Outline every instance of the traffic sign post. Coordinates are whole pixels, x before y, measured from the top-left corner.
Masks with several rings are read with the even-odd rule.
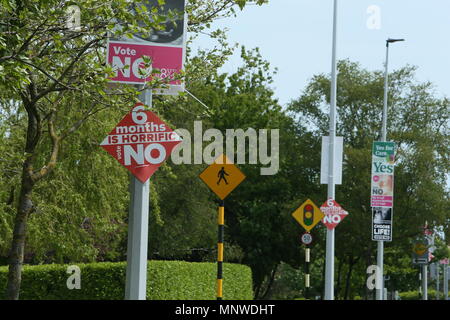
[[[428,266],[427,264],[423,264],[422,267],[422,290],[423,294],[422,296],[422,300],[428,300],[428,285],[427,272]]]
[[[224,200],[221,201],[218,211],[218,239],[217,270],[217,295],[216,293],[217,300],[222,300],[223,296],[223,261],[224,251],[223,253],[224,246],[223,241],[224,243]]]
[[[140,103],[136,104],[130,113],[125,116],[117,126],[104,140],[101,145],[105,150],[130,171],[130,202],[128,228],[127,261],[125,300],[146,300],[148,229],[150,178],[157,169],[169,156],[176,145],[181,142],[181,138],[153,113],[145,110],[145,106],[152,106],[152,89],[145,89],[139,96]],[[142,5],[146,6],[149,12],[155,10],[161,10],[165,12],[175,9],[182,13],[183,19],[176,21],[166,21],[162,29],[153,30],[148,34],[137,33],[132,35],[130,40],[127,36],[115,40],[109,32],[107,47],[106,62],[114,68],[115,76],[109,79],[111,83],[141,84],[145,86],[152,78],[169,79],[169,89],[155,89],[156,94],[173,94],[184,90],[184,84],[177,80],[173,80],[175,74],[180,73],[183,67],[185,54],[187,16],[185,12],[185,0],[174,0],[162,8],[157,0],[146,0]],[[119,22],[115,28],[120,28]],[[159,73],[152,70],[159,69]],[[132,6],[131,11],[136,9]]]
[[[309,246],[312,242],[313,239],[311,234],[309,233],[313,227],[317,225],[321,221],[324,216],[324,214],[311,200],[307,199],[301,206],[294,211],[292,215],[294,218],[306,231],[301,237],[302,243],[306,246],[305,251],[305,298],[308,299],[309,290],[310,286],[310,274],[309,270],[310,258],[310,250]]]
[[[305,299],[308,299],[309,295],[310,281],[310,250],[309,246],[310,246],[313,240],[312,236],[308,231],[301,236],[301,240],[302,242],[305,246]]]
[[[148,234],[149,204],[150,180],[142,182],[130,173],[130,201],[128,225],[127,263],[126,275],[125,296],[125,300],[146,300],[147,267],[148,247]],[[150,90],[146,90],[140,94],[139,99],[149,106],[152,106],[152,94]]]
[[[436,265],[436,300],[439,300],[440,298],[440,285],[439,287],[440,281],[439,273],[440,271],[440,267],[439,263],[434,264]]]
[[[130,175],[130,201],[128,225],[127,265],[126,274],[125,300],[146,300],[147,267],[147,263],[148,251],[147,253],[148,239],[149,199],[150,185],[149,180],[144,183],[132,175]]]
[[[427,238],[420,239],[416,239],[414,243],[412,248],[413,254],[413,264],[417,264],[421,266],[422,294],[422,300],[428,300],[428,288],[427,275],[429,252],[429,243]]]
[[[130,183],[130,202],[128,232],[127,259],[127,272],[126,277],[125,300],[146,300],[147,259],[148,227],[150,177],[169,156],[175,146],[181,142],[180,137],[152,112],[144,109],[152,104],[152,94],[150,90],[145,90],[138,98],[145,103],[137,103],[133,108],[108,135],[100,145],[120,163],[129,170],[132,175]]]
[[[412,260],[413,264],[417,264],[421,265],[428,264],[429,251],[428,248],[429,242],[425,239],[419,239],[414,242],[412,249],[413,249],[413,255]]]
[[[309,295],[310,281],[310,249],[307,244],[305,250],[305,299],[308,299]]]
[[[217,272],[216,297],[218,301],[223,299],[223,269],[224,247],[224,199],[246,178],[236,165],[223,154],[222,154],[198,176],[221,200],[218,210],[218,237]]]
[[[448,264],[444,264],[444,275],[443,273],[444,281],[443,287],[444,295],[444,300],[448,300],[448,285],[450,270],[450,266],[449,268]]]

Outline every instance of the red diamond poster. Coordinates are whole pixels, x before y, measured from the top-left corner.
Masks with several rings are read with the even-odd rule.
[[[325,215],[322,221],[329,230],[331,230],[335,228],[348,214],[348,212],[343,209],[336,201],[332,199],[328,199],[320,208],[320,209],[324,214]]]
[[[108,135],[100,145],[134,175],[138,179],[143,183],[147,181],[159,167],[169,156],[175,146],[181,142],[180,136],[175,132],[152,112],[144,109],[143,103],[137,103],[133,108],[117,125]]]

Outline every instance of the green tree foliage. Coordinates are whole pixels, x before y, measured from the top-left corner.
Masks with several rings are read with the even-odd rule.
[[[396,142],[398,148],[396,154],[393,242],[386,244],[388,253],[392,246],[401,256],[410,257],[412,239],[421,232],[426,220],[433,226],[449,225],[449,195],[446,183],[446,176],[449,171],[449,115],[450,107],[448,98],[436,98],[431,83],[420,83],[415,80],[414,75],[415,68],[408,66],[391,73],[389,85],[388,140]],[[344,136],[343,184],[336,187],[336,200],[351,214],[336,228],[336,254],[338,265],[342,263],[349,280],[344,287],[338,283],[337,287],[344,291],[336,293],[348,299],[351,287],[358,284],[351,281],[356,264],[362,264],[361,272],[365,272],[366,267],[375,263],[375,242],[371,241],[370,181],[371,161],[371,143],[379,139],[383,100],[383,75],[380,71],[371,72],[363,69],[356,63],[345,60],[338,63],[337,122],[337,135]],[[308,123],[312,124],[310,131],[316,137],[327,135],[328,129],[327,111],[329,103],[330,79],[324,74],[313,77],[300,98],[291,102],[290,109],[299,120],[299,125],[304,126]],[[393,265],[400,257],[396,256],[391,259]],[[362,291],[364,285],[358,280]],[[404,272],[409,273],[406,266]]]
[[[116,261],[125,260],[128,207],[128,173],[97,145],[130,108],[136,98],[137,88],[126,86],[112,92],[104,76],[111,71],[104,63],[107,31],[112,32],[116,20],[125,21],[121,33],[128,34],[146,30],[164,18],[155,12],[130,15],[127,0],[80,1],[82,30],[68,30],[65,24],[69,0],[27,1],[1,0],[0,23],[0,195],[0,264],[10,264],[9,298],[17,298],[21,263]],[[193,53],[188,46],[185,80],[188,93],[178,97],[155,96],[152,109],[173,128],[183,128],[193,133],[194,120],[202,120],[203,129],[217,128],[225,135],[227,129],[279,129],[279,169],[276,175],[261,176],[261,165],[244,164],[239,166],[248,178],[225,201],[225,262],[243,262],[251,267],[255,296],[259,298],[276,297],[276,292],[287,297],[298,297],[294,292],[303,287],[279,288],[300,279],[298,271],[304,260],[299,240],[302,229],[290,215],[307,197],[320,205],[326,199],[326,186],[319,183],[321,136],[328,134],[329,77],[323,74],[314,76],[301,95],[284,110],[273,96],[272,81],[273,71],[257,50],[241,50],[243,64],[234,74],[220,74],[218,70],[235,49],[227,43],[225,30],[208,30],[213,19],[236,14],[246,4],[260,4],[266,1],[222,0],[191,0],[187,8],[192,41],[201,31],[218,41],[215,47]],[[388,139],[397,142],[393,242],[386,244],[386,271],[394,289],[411,290],[415,288],[415,269],[410,266],[411,240],[422,232],[426,220],[432,228],[440,227],[448,240],[450,202],[446,181],[449,170],[449,99],[436,97],[431,84],[416,82],[413,67],[407,66],[390,74]],[[366,268],[375,262],[375,243],[371,241],[370,180],[371,143],[379,138],[383,90],[383,73],[364,70],[356,63],[341,61],[338,66],[338,134],[344,137],[343,184],[336,187],[336,199],[351,214],[336,228],[336,294],[337,298],[370,297],[366,289]],[[174,164],[168,160],[152,178],[150,201],[149,257],[203,261],[215,261],[217,199],[197,177],[206,165]],[[314,243],[313,294],[322,292],[325,228],[320,225],[313,229]],[[446,255],[443,244],[437,251],[439,257]]]
[[[129,0],[102,1],[85,0],[76,3],[81,9],[81,28],[68,28],[66,23],[69,17],[67,10],[73,2],[64,0],[34,1],[2,0],[0,16],[0,83],[2,95],[2,115],[12,115],[18,126],[16,144],[21,139],[21,149],[6,161],[10,164],[9,169],[19,171],[18,175],[9,174],[8,179],[16,183],[2,191],[2,196],[8,198],[7,205],[17,208],[15,216],[7,215],[1,230],[5,235],[4,239],[11,239],[9,226],[13,226],[9,263],[8,298],[18,299],[21,277],[21,268],[24,258],[25,242],[30,215],[38,211],[37,204],[41,204],[42,219],[38,220],[48,229],[37,231],[29,237],[39,238],[47,232],[75,232],[74,245],[77,249],[68,249],[60,242],[65,236],[51,234],[49,242],[56,247],[51,254],[63,260],[62,251],[71,252],[78,258],[93,258],[96,252],[79,246],[88,232],[92,232],[98,244],[107,232],[112,238],[120,224],[117,220],[124,214],[120,210],[123,203],[111,206],[102,204],[95,214],[96,204],[87,208],[91,213],[82,218],[68,219],[75,226],[83,226],[80,231],[75,227],[68,227],[64,224],[68,207],[74,209],[87,197],[108,192],[95,187],[95,179],[82,191],[63,196],[70,191],[67,186],[75,176],[64,176],[63,168],[55,169],[63,153],[70,154],[70,138],[88,119],[93,118],[106,109],[121,109],[136,97],[136,89],[131,86],[123,87],[111,94],[104,75],[112,72],[111,67],[104,65],[105,45],[108,34],[129,36],[138,32],[147,32],[152,28],[158,28],[165,18],[156,9],[149,12],[144,7],[131,13]],[[243,8],[247,1],[205,1],[192,1],[187,11],[198,31],[219,16],[234,13],[235,7]],[[95,223],[103,224],[108,220],[114,227],[93,231],[87,231]],[[62,184],[47,182],[40,184],[46,177],[60,173]],[[11,128],[6,125],[3,137],[11,144],[14,136],[10,132]],[[38,196],[34,194],[38,188],[53,193]],[[100,214],[109,209],[114,212],[108,218]],[[11,160],[15,157],[19,166],[11,165]],[[150,87],[158,84],[152,82],[146,85]],[[40,255],[44,255],[46,249],[42,248]],[[113,29],[118,24],[122,25],[120,29]],[[36,250],[43,246],[36,243]],[[164,5],[164,1],[159,1],[159,5]],[[108,247],[112,243],[100,245]],[[75,156],[76,161],[83,161]]]
[[[164,115],[179,127],[182,123],[191,122],[187,129],[192,130],[193,120],[201,120],[204,128],[217,128],[225,135],[227,129],[279,129],[280,158],[279,171],[274,175],[261,176],[260,169],[265,165],[255,165],[243,164],[239,166],[248,178],[225,200],[225,247],[231,245],[242,249],[241,261],[252,268],[256,297],[263,297],[273,280],[272,276],[282,260],[297,265],[300,261],[298,232],[299,228],[290,215],[291,210],[300,205],[299,201],[306,193],[310,194],[315,188],[312,182],[317,179],[317,171],[311,171],[309,164],[313,161],[308,153],[300,154],[297,150],[318,142],[309,135],[302,135],[301,131],[285,113],[273,97],[273,92],[270,88],[272,74],[268,62],[264,61],[257,50],[248,50],[241,48],[241,56],[244,63],[234,74],[212,74],[200,79],[186,79],[189,84],[188,90],[204,103],[193,103],[189,99],[189,105],[174,105],[165,109]],[[210,195],[211,200],[216,198],[205,186],[200,185],[199,190]],[[311,185],[307,192],[301,185]],[[249,151],[247,148],[246,153],[247,164]],[[227,259],[227,249],[224,257]],[[198,169],[197,174],[202,171]]]

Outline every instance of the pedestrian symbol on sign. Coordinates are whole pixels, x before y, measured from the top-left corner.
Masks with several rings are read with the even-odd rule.
[[[223,153],[209,166],[199,175],[200,179],[223,201],[228,195],[234,189],[245,179],[245,175],[241,172],[237,166],[233,164],[231,160],[227,158]]]
[[[225,171],[224,167],[222,167],[220,171],[219,170],[217,177],[218,175],[219,179],[217,183],[217,185],[219,185],[222,179],[223,181],[224,179],[224,181],[228,186],[228,182],[226,178],[225,179],[225,175],[228,176],[230,175]]]

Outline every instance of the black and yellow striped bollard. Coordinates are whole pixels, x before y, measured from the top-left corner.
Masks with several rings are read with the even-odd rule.
[[[224,200],[222,200],[218,209],[218,245],[217,250],[218,248],[217,261],[217,300],[222,300],[223,294],[223,256],[224,243],[223,245],[224,239]]]

